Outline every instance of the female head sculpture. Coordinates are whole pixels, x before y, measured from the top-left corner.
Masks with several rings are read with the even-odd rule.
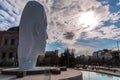
[[[29,1],[26,5],[23,11],[20,22],[19,35],[19,40],[18,51],[18,55],[19,69],[23,70],[27,70],[32,69],[35,67],[37,59],[39,55],[44,55],[44,54],[46,43],[47,31],[46,33],[47,25],[47,21],[45,11],[43,6],[39,3],[35,1]]]

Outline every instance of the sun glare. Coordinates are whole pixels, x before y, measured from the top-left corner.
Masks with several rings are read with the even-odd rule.
[[[96,26],[98,24],[97,17],[96,19],[95,15],[93,11],[87,11],[89,12],[85,12],[80,15],[79,22],[82,26],[83,27],[88,27],[92,28]]]

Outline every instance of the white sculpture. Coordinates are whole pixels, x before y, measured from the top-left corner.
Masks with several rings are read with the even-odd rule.
[[[18,53],[19,69],[23,70],[27,70],[32,69],[35,67],[37,59],[39,55],[44,55],[45,48],[46,42],[47,32],[46,34],[47,23],[45,11],[42,5],[35,1],[29,1],[25,7],[22,14],[20,23],[19,34],[19,38]]]

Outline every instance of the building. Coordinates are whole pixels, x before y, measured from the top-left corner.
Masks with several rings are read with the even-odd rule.
[[[54,50],[56,51],[46,51],[44,61],[46,64],[54,65],[58,65],[59,61],[58,50]]]
[[[103,50],[98,50],[100,51],[93,52],[93,58],[96,59],[102,59],[103,55],[105,54]]]
[[[18,33],[19,29],[18,27],[14,27],[12,28],[11,28],[6,31],[0,31],[0,65],[3,66],[16,65],[17,61],[17,53],[18,39],[19,31]]]
[[[19,27],[17,26],[18,27],[13,27],[9,29],[6,31],[0,31],[0,66],[18,66],[18,62],[17,51],[18,46],[19,34]],[[45,58],[48,57],[52,58],[51,59],[52,62],[53,60],[53,64],[54,64],[58,63],[59,59],[58,52],[58,50],[54,50],[56,51],[46,51],[45,55]],[[44,56],[40,56],[42,55],[38,56],[38,60],[37,63],[39,64],[42,60],[44,57]]]
[[[115,50],[111,51],[111,53],[114,59],[116,59],[120,60],[120,51],[118,50]]]
[[[104,58],[106,60],[111,60],[112,58],[111,52],[113,51],[105,49],[104,49],[102,50],[98,50],[100,51],[93,52],[93,57],[94,59],[98,59],[102,60]]]
[[[111,60],[112,59],[112,55],[109,53],[107,53],[103,56],[105,60]]]

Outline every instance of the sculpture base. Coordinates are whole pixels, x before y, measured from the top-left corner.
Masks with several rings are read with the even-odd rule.
[[[18,68],[14,68],[4,69],[2,72],[2,74],[9,75],[16,75],[20,74],[29,75],[41,74],[50,73],[50,72],[52,69],[53,68],[45,67],[36,67],[36,68],[29,70],[21,70]]]
[[[82,77],[82,73],[80,71],[72,69],[67,69],[67,71],[61,71],[61,73],[56,75],[57,74],[48,74],[50,73],[46,74],[47,70],[49,72],[51,70],[57,69],[59,68],[51,67],[52,68],[48,67],[40,67],[38,68],[33,69],[35,70],[31,70],[25,71],[26,70],[22,71],[21,71],[17,68],[12,68],[3,70],[1,75],[2,77],[2,74],[4,74],[8,76],[8,73],[10,77],[11,76],[9,79],[9,80],[13,80],[14,78],[14,80],[20,78],[20,80],[25,80],[23,79],[30,80],[48,80],[49,77],[51,80],[83,80]],[[6,77],[4,78],[3,79],[4,80],[8,80],[8,78]],[[16,73],[21,72],[18,74]],[[45,73],[42,72],[45,71]],[[33,75],[36,74],[38,75]],[[13,76],[16,75],[18,76]],[[26,73],[27,71],[27,75]],[[32,76],[31,74],[32,72]],[[44,74],[46,75],[43,75]],[[23,78],[24,77],[26,78]],[[0,78],[1,79],[3,78]]]

